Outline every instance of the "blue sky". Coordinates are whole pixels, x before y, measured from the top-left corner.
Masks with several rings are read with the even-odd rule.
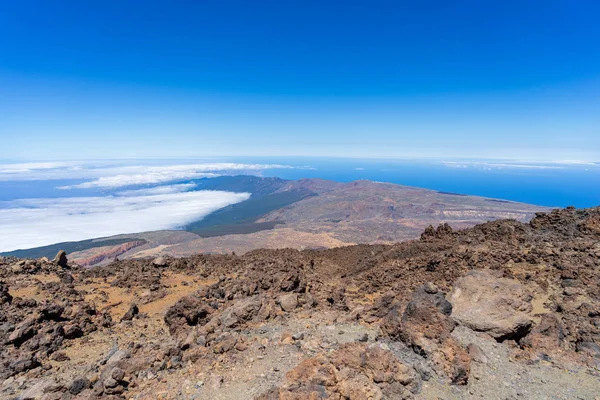
[[[311,1],[104,1],[21,1],[0,3],[0,124],[1,158],[15,160],[157,157],[300,155],[377,157],[501,157],[506,158],[600,160],[600,4],[596,1]]]

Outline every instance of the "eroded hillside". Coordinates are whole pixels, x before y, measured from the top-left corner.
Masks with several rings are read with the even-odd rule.
[[[201,255],[184,258],[163,257],[117,261],[102,267],[82,268],[59,256],[56,260],[0,258],[0,377],[2,398],[86,399],[90,398],[281,399],[532,398],[595,399],[600,383],[600,209],[578,210],[570,208],[536,216],[529,224],[505,219],[454,232],[448,225],[425,229],[420,239],[391,245],[361,245],[322,250],[255,250],[242,255]]]

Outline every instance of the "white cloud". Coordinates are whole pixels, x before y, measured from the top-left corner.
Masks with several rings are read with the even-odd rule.
[[[6,176],[23,174],[36,171],[40,171],[58,169],[69,167],[69,163],[63,162],[37,162],[35,163],[28,163],[6,164],[0,164],[0,175],[6,175]]]
[[[490,169],[494,168],[497,169],[509,168],[516,169],[564,169],[564,167],[555,165],[522,164],[504,163],[473,162],[458,162],[444,161],[443,164],[448,167],[455,168],[468,168],[473,167],[477,168]]]
[[[77,185],[61,187],[65,189],[78,188],[114,188],[132,185],[161,183],[183,179],[190,179],[215,176],[219,174],[250,172],[278,168],[293,168],[289,166],[273,164],[214,163],[175,164],[149,165],[130,165],[114,162],[89,163],[63,162],[50,163],[0,164],[0,181],[31,180],[89,179],[89,181]]]
[[[132,196],[80,197],[61,199],[23,199],[5,202],[0,202],[0,251],[10,251],[15,249],[36,247],[64,241],[74,241],[113,235],[165,229],[175,229],[197,220],[220,208],[248,199],[251,194],[217,191],[193,191],[189,192],[167,193],[146,195],[138,193]]]
[[[116,193],[117,196],[144,196],[176,193],[188,191],[198,186],[194,183],[189,183],[185,184],[180,184],[161,186],[143,189],[121,191]]]
[[[80,189],[99,188],[115,188],[134,185],[163,183],[183,179],[188,179],[218,176],[212,172],[253,171],[274,168],[285,168],[285,166],[277,165],[249,164],[219,163],[211,164],[176,165],[166,166],[135,166],[123,168],[123,173],[117,175],[107,176],[103,176],[94,180],[75,185],[59,187],[62,189],[69,189],[76,188]]]

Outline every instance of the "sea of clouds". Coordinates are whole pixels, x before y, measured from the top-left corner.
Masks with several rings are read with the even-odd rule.
[[[252,194],[220,191],[195,190],[195,183],[181,183],[182,180],[216,176],[226,174],[258,173],[267,169],[288,167],[280,165],[259,164],[213,163],[170,164],[166,165],[128,165],[98,164],[94,165],[71,162],[0,164],[0,181],[26,181],[53,180],[77,179],[84,181],[73,185],[58,186],[62,190],[73,193],[73,197],[49,198],[22,198],[0,202],[0,252],[36,247],[66,241],[75,241],[127,233],[180,228],[226,206],[247,200]],[[106,191],[106,195],[81,196],[83,191],[101,188]]]

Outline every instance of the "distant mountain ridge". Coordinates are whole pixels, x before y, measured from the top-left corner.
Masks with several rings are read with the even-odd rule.
[[[183,256],[204,252],[213,253],[243,253],[256,248],[327,248],[359,243],[390,243],[416,238],[427,226],[448,223],[454,228],[464,228],[495,219],[513,219],[526,222],[538,212],[549,210],[544,207],[498,199],[493,199],[365,180],[343,183],[318,179],[287,180],[278,178],[240,175],[198,179],[193,181],[199,190],[216,190],[252,193],[248,200],[221,209],[176,231],[157,231],[66,243],[0,254],[22,257],[52,257],[60,247],[68,252],[70,259],[89,265],[106,263],[116,257],[135,258],[164,254]]]

